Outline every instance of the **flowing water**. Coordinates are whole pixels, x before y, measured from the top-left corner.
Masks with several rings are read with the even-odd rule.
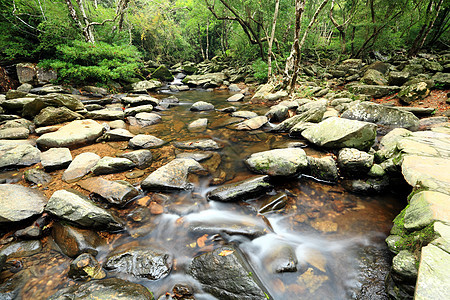
[[[123,209],[117,209],[117,214],[127,223],[127,232],[118,234],[104,234],[104,244],[99,246],[98,260],[102,263],[112,249],[128,249],[139,246],[156,246],[169,250],[174,257],[174,266],[170,276],[154,281],[140,279],[136,277],[110,273],[109,277],[119,277],[145,285],[158,297],[171,290],[175,283],[186,283],[194,287],[197,299],[216,299],[209,294],[202,292],[200,284],[184,272],[193,257],[229,243],[236,245],[248,260],[251,267],[275,299],[386,299],[383,280],[389,267],[389,255],[384,242],[393,220],[401,208],[403,196],[388,195],[360,196],[346,192],[341,186],[318,181],[306,176],[279,180],[268,194],[239,203],[222,203],[206,200],[206,193],[217,184],[234,182],[253,176],[244,165],[243,160],[252,153],[285,147],[290,143],[300,141],[291,139],[287,135],[268,133],[265,129],[254,131],[235,131],[224,126],[231,120],[229,114],[216,111],[200,112],[189,112],[190,104],[200,100],[210,102],[218,109],[234,105],[240,110],[249,110],[263,115],[268,108],[262,104],[238,103],[226,102],[229,92],[190,91],[175,94],[180,100],[180,104],[161,112],[162,122],[144,129],[130,128],[131,132],[152,134],[169,142],[202,138],[212,138],[225,146],[204,163],[211,175],[194,175],[190,178],[195,184],[194,192],[160,193],[147,193]],[[23,270],[15,274],[5,270],[0,278],[0,282],[11,280],[10,285],[17,285],[22,299],[41,299],[74,282],[66,276],[70,259],[58,253],[51,237],[43,239],[44,248],[41,252],[23,260]],[[286,245],[294,249],[298,264],[296,272],[275,273],[273,264],[276,254]],[[268,198],[281,193],[287,195],[287,204],[281,209],[259,215],[258,210]],[[157,161],[146,173],[172,159],[180,150],[169,145],[153,151]],[[208,129],[200,133],[190,132],[186,125],[199,118],[209,119]],[[151,213],[146,198],[159,203],[165,208],[162,214]],[[306,146],[306,154],[319,157],[328,154]],[[168,95],[155,95],[161,99]],[[266,234],[255,234],[260,231]]]

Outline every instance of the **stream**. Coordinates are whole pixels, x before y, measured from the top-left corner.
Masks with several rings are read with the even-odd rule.
[[[322,157],[330,154],[308,146],[306,141],[289,138],[287,134],[268,133],[269,127],[254,131],[237,131],[229,128],[230,114],[218,110],[234,105],[239,110],[248,110],[263,116],[269,107],[263,103],[253,104],[248,100],[230,103],[225,100],[231,95],[228,91],[191,90],[174,94],[181,102],[157,113],[163,117],[161,123],[142,128],[129,127],[129,132],[151,134],[168,142],[162,148],[152,149],[154,164],[145,170],[145,177],[126,179],[123,172],[107,179],[124,179],[136,186],[152,171],[170,161],[183,151],[172,146],[173,142],[210,137],[225,147],[213,152],[210,158],[200,163],[211,172],[207,175],[190,175],[190,179],[195,185],[194,191],[169,193],[145,192],[124,208],[111,208],[126,224],[126,232],[115,234],[102,233],[103,242],[98,245],[97,261],[103,263],[112,249],[130,249],[134,247],[156,246],[169,250],[173,258],[173,268],[169,275],[157,281],[107,271],[107,277],[118,277],[143,285],[152,291],[156,299],[167,292],[178,282],[194,287],[195,299],[217,299],[202,290],[200,283],[185,272],[193,257],[213,250],[227,244],[233,244],[246,259],[250,267],[274,299],[388,299],[384,289],[384,279],[390,267],[390,255],[384,241],[392,225],[392,220],[401,211],[403,195],[390,194],[363,196],[347,192],[341,185],[322,182],[308,176],[299,176],[292,178],[275,179],[274,188],[264,195],[249,200],[227,203],[206,200],[208,192],[217,186],[246,179],[254,176],[244,164],[243,160],[253,153],[291,146],[301,146],[309,156]],[[23,268],[17,272],[3,271],[0,282],[16,285],[21,299],[44,299],[62,288],[75,283],[66,275],[71,259],[60,253],[50,235],[42,239],[44,249],[22,260]],[[285,244],[295,251],[296,271],[276,273],[277,252],[282,254]],[[107,142],[74,150],[75,155],[87,150],[113,156],[127,147],[125,142]],[[200,118],[208,118],[208,128],[201,132],[190,132],[186,125]],[[191,104],[199,100],[212,103],[216,110],[199,112],[189,111]],[[261,211],[262,207],[275,197],[282,197],[286,201],[278,207]],[[161,204],[163,212],[156,213],[147,206],[150,201]],[[54,183],[44,192],[50,196],[54,190],[67,187]],[[151,95],[161,99],[170,95],[170,92]],[[59,179],[63,171],[53,171],[52,176]]]

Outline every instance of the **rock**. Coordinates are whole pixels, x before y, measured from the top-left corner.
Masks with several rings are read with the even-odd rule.
[[[148,81],[142,81],[134,83],[131,86],[131,92],[138,93],[147,93],[147,91],[155,90],[156,89],[160,87],[162,87],[162,83],[156,80],[152,80]]]
[[[52,236],[54,240],[59,247],[62,252],[69,257],[74,258],[84,253],[88,253],[95,256],[98,254],[98,249],[102,244],[102,240],[98,234],[94,231],[86,229],[81,229],[70,225],[64,224],[59,223],[61,222],[54,222],[52,228]]]
[[[422,187],[430,190],[445,193],[450,195],[450,174],[447,172],[442,172],[442,170],[450,170],[450,160],[447,158],[431,157],[412,155],[408,155],[403,159],[402,168],[402,172],[405,179],[412,187],[416,186],[417,184]]]
[[[302,132],[302,136],[315,145],[329,149],[337,149],[351,147],[363,150],[370,148],[374,143],[376,135],[376,125],[371,123],[364,122],[332,117],[333,118],[328,118],[317,125],[309,128]]]
[[[335,160],[331,156],[327,156],[322,158],[318,158],[307,156],[311,176],[318,179],[327,181],[331,182],[335,182],[339,179],[339,174]]]
[[[446,89],[450,88],[450,73],[446,73],[438,72],[432,78],[436,85],[441,86],[441,87]]]
[[[240,200],[245,200],[261,194],[273,187],[269,182],[269,176],[256,176],[245,180],[221,186],[213,190],[208,193],[208,199],[211,200],[224,202],[228,202]]]
[[[181,152],[183,153],[178,153],[176,156],[176,158],[189,158],[193,159],[198,162],[203,161],[212,157],[214,153],[215,152],[206,152],[202,153],[190,152]]]
[[[129,140],[129,146],[132,148],[142,148],[146,149],[151,148],[156,148],[161,146],[166,143],[165,141],[154,136],[150,135],[139,134]]]
[[[43,194],[38,190],[25,187],[13,184],[0,184],[0,223],[13,222],[18,222],[40,214],[44,211],[47,200]]]
[[[199,163],[192,159],[174,159],[174,160],[152,172],[143,182],[142,180],[141,186],[143,189],[156,190],[190,190],[194,188],[193,184],[188,182],[188,174],[195,171],[199,171],[204,170],[202,166]]]
[[[178,98],[172,95],[171,96],[164,98],[160,101],[160,104],[163,105],[168,105],[169,107],[173,105],[178,105],[180,101],[179,100]]]
[[[402,250],[393,258],[392,265],[392,269],[399,275],[404,278],[410,279],[414,279],[417,277],[418,271],[416,265],[416,260],[413,253],[410,252],[406,250]]]
[[[281,121],[285,120],[288,116],[288,107],[280,104],[279,104],[271,107],[270,109],[265,115],[268,119],[270,121]]]
[[[242,118],[249,119],[259,116],[255,113],[250,111],[238,111],[231,113],[232,118],[233,117],[237,117]]]
[[[237,84],[232,84],[228,86],[228,90],[231,92],[240,92],[241,90],[238,86]]]
[[[105,109],[90,111],[84,116],[87,118],[97,120],[113,120],[124,119],[124,114],[123,110],[105,108]]]
[[[170,272],[172,268],[172,256],[164,250],[148,248],[137,248],[123,251],[109,255],[104,265],[105,269],[113,272],[129,274],[138,277],[145,278],[151,280],[157,280],[166,277]]]
[[[65,107],[47,107],[42,109],[38,115],[34,119],[34,123],[38,126],[45,126],[58,124],[70,121],[76,120],[83,119],[83,116]]]
[[[130,123],[130,125],[144,127],[156,124],[161,122],[161,116],[155,113],[151,113],[141,112],[142,113],[137,113],[134,117],[134,123],[130,117],[127,118]]]
[[[25,98],[20,98],[6,99],[2,101],[0,101],[0,106],[4,108],[5,110],[20,113],[23,111],[23,107],[27,104],[35,100],[36,99],[31,97],[27,97]]]
[[[363,77],[361,78],[361,82],[370,85],[387,85],[388,82],[381,72],[374,69],[368,69],[365,73]]]
[[[126,129],[126,123],[122,120],[117,120],[109,122],[109,125],[111,129]]]
[[[97,164],[90,170],[96,175],[108,174],[122,172],[131,169],[135,167],[135,165],[131,160],[124,158],[112,157],[106,156],[102,158],[97,162]]]
[[[106,96],[108,94],[108,90],[104,88],[93,86],[83,86],[81,90],[90,94],[95,94],[103,96]]]
[[[32,84],[36,83],[37,76],[36,65],[31,63],[20,63],[16,65],[16,67],[17,75],[20,83],[28,83]]]
[[[412,62],[404,67],[402,71],[410,73],[412,76],[416,76],[420,74],[424,73],[424,68],[421,64]]]
[[[127,141],[133,138],[135,135],[125,129],[113,129],[104,133],[103,136],[98,139],[98,140],[105,141]]]
[[[270,130],[273,132],[285,132],[289,131],[290,133],[294,135],[298,132],[298,128],[294,128],[297,126],[302,126],[303,123],[312,122],[316,123],[321,121],[326,110],[326,107],[321,105],[317,107],[312,108],[292,117],[285,120]]]
[[[34,88],[29,92],[32,93],[42,95],[50,94],[55,93],[66,93],[69,91],[63,87],[59,85],[57,85],[47,84],[47,85],[40,87]]]
[[[410,112],[417,116],[425,115],[429,115],[433,114],[436,110],[436,108],[430,107],[413,107],[406,106],[402,107],[396,107],[400,110]]]
[[[138,300],[153,300],[154,298],[152,293],[147,288],[142,285],[130,282],[122,279],[114,278],[90,281],[81,285],[74,285],[60,290],[52,296],[47,299],[50,300],[60,300],[75,299],[86,300],[90,299],[103,300],[131,300],[129,299]]]
[[[143,112],[147,113],[151,113],[153,110],[153,106],[149,104],[147,105],[142,105],[134,107],[126,108],[124,111],[124,115],[125,117],[134,116],[139,113],[143,113]]]
[[[243,94],[239,93],[236,94],[227,98],[228,103],[229,102],[236,102],[241,101],[243,100],[245,96]]]
[[[275,88],[273,84],[267,83],[269,84],[260,85],[257,89],[253,97],[252,96],[252,100],[255,99],[263,99],[268,95],[273,92]]]
[[[348,88],[353,92],[359,94],[363,94],[368,95],[374,98],[380,98],[400,91],[401,88],[397,86],[392,86],[370,85],[352,85],[352,86]]]
[[[115,205],[124,206],[134,198],[139,195],[139,191],[126,181],[111,181],[98,177],[92,177],[81,181],[77,184],[82,188],[90,192],[98,195],[105,199],[109,203]]]
[[[72,222],[81,226],[94,229],[115,231],[123,229],[123,225],[107,211],[97,206],[86,197],[80,194],[66,190],[55,191],[48,201],[45,210],[55,216],[64,220]]]
[[[411,130],[417,130],[419,126],[419,119],[410,112],[403,111],[393,107],[389,107],[369,102],[364,102],[356,101],[350,105],[350,107],[340,116],[343,118],[374,123],[380,125],[405,128]]]
[[[345,180],[343,183],[344,188],[349,191],[353,193],[365,195],[371,195],[384,192],[389,186],[389,182],[388,178],[382,177],[384,178],[370,178],[366,180],[360,180],[362,179],[354,180]]]
[[[131,96],[123,97],[121,98],[121,102],[126,106],[137,107],[142,106],[146,106],[150,105],[154,107],[159,105],[161,101],[157,99],[148,95],[140,95],[138,96]]]
[[[95,141],[99,137],[103,134],[103,127],[98,123],[92,120],[86,119],[88,120],[77,120],[70,123],[60,128],[58,131],[44,134],[38,138],[36,142],[39,146],[48,148],[53,147],[69,147],[84,144]]]
[[[1,126],[0,124],[0,129],[17,128],[26,128],[30,133],[34,132],[34,125],[31,121],[24,119],[20,118],[18,119],[10,120],[2,122]]]
[[[448,263],[450,259],[450,255],[448,249],[442,249],[432,244],[430,244],[422,248],[420,264],[419,266],[417,282],[415,292],[415,299],[419,300],[434,299],[445,299],[448,295],[448,291],[450,287],[448,279],[448,275],[450,271],[450,267]]]
[[[41,162],[46,171],[50,171],[65,168],[72,162],[72,156],[70,150],[67,148],[53,148],[41,153]]]
[[[137,150],[121,154],[120,157],[122,157],[130,160],[140,169],[144,169],[150,166],[152,162],[153,158],[152,154],[150,150],[142,149],[141,150]]]
[[[159,80],[170,82],[168,81],[173,81],[174,77],[169,70],[165,65],[160,65],[151,75],[151,77],[157,79],[161,79]]]
[[[204,88],[213,88],[222,85],[223,82],[226,78],[225,74],[220,72],[216,72],[218,73],[210,73],[202,75],[189,75],[184,78],[182,82],[190,86],[200,86]]]
[[[279,210],[280,210],[286,206],[288,199],[287,195],[285,193],[281,192],[273,196],[271,196],[263,202],[260,208],[258,209],[258,213],[261,214],[273,212]]]
[[[0,139],[27,139],[29,135],[29,130],[26,128],[22,127],[18,127],[16,128],[4,128],[0,129]]]
[[[45,185],[51,182],[52,178],[49,174],[41,170],[37,169],[30,169],[24,172],[24,177],[26,181],[33,183],[37,185]]]
[[[449,140],[450,135],[448,133],[444,133],[429,131],[418,131],[411,134],[397,141],[397,147],[403,154],[410,155],[416,155],[438,157],[443,157],[450,158],[450,138]]]
[[[21,167],[33,165],[40,162],[41,158],[40,157],[41,152],[35,147],[29,144],[0,144],[0,169],[5,168],[17,167]]]
[[[291,176],[303,171],[308,167],[308,162],[305,151],[299,148],[288,148],[284,149],[278,149],[261,152],[252,154],[245,162],[247,166],[251,171],[272,176]]]
[[[288,93],[285,91],[281,90],[274,93],[270,93],[264,96],[263,98],[269,101],[275,101],[288,96]]]
[[[261,299],[271,298],[267,291],[260,282],[244,258],[236,248],[229,246],[225,246],[208,253],[195,257],[189,266],[188,273],[198,280],[202,284],[202,288],[207,292],[220,299],[240,300]]]
[[[188,125],[188,130],[194,132],[199,132],[204,131],[207,127],[208,123],[208,119],[204,118],[202,118],[192,122]]]
[[[8,100],[19,98],[24,98],[28,96],[28,92],[24,92],[16,90],[11,89],[9,90],[8,90],[5,96],[5,99]]]
[[[58,107],[65,107],[72,111],[81,110],[85,107],[82,102],[71,95],[67,95],[55,93],[52,93],[47,95],[37,97],[37,98],[30,102],[24,105],[23,110],[23,116],[29,117],[33,117],[37,115],[42,109],[49,106]]]
[[[401,91],[398,93],[397,97],[403,102],[407,104],[409,104],[413,102],[418,101],[423,99],[429,95],[430,91],[427,87],[427,84],[424,82],[420,82],[418,83],[402,87]]]
[[[411,135],[413,133],[412,132],[406,129],[400,128],[395,128],[384,136],[380,141],[379,150],[377,154],[380,158],[384,159],[393,157],[396,153],[398,149],[397,148],[397,143],[402,139]]]
[[[223,146],[219,144],[215,141],[211,139],[203,139],[199,140],[196,140],[180,142],[175,142],[173,145],[178,148],[183,149],[197,149],[206,151],[215,150],[219,150],[223,148]]]
[[[438,221],[445,223],[450,223],[450,211],[448,208],[448,204],[450,200],[450,195],[432,191],[423,191],[415,194],[410,200],[409,205],[405,210],[404,223],[405,228],[410,231],[417,231],[433,223],[433,222]]]
[[[193,111],[205,111],[214,110],[214,105],[211,105],[213,104],[202,101],[197,101],[191,106],[190,110]]]
[[[97,154],[90,152],[86,152],[78,155],[70,164],[63,174],[62,179],[63,180],[69,183],[72,183],[77,181],[85,175],[90,172],[91,169],[96,165],[100,158]]]
[[[290,245],[281,243],[276,245],[270,249],[270,253],[269,253],[263,257],[264,266],[265,265],[269,272],[273,273],[296,272],[297,268],[298,261],[295,253],[295,249]]]
[[[374,156],[363,151],[357,149],[351,148],[344,148],[339,151],[338,162],[339,167],[342,172],[350,177],[357,177],[360,175],[364,175],[368,173],[372,166],[374,160]]]
[[[47,133],[54,132],[61,128],[63,126],[56,125],[54,126],[48,126],[36,128],[35,131],[36,134],[41,135]]]
[[[42,245],[40,241],[38,240],[33,240],[31,241],[17,241],[12,243],[5,246],[0,249],[0,256],[4,255],[8,257],[8,259],[15,258],[19,258],[31,256],[38,253],[42,250]]]
[[[434,72],[441,72],[445,69],[444,68],[439,62],[429,60],[425,60],[423,63],[424,68],[429,71]]]
[[[268,120],[267,117],[263,116],[258,116],[253,118],[252,118],[242,122],[235,125],[234,129],[239,130],[255,130],[260,128],[266,124],[267,124]]]
[[[378,164],[373,164],[368,173],[368,176],[378,178],[380,178],[386,175],[386,171],[384,169],[382,165]]]
[[[401,86],[408,81],[410,77],[408,72],[395,72],[393,71],[389,73],[389,79],[388,81],[389,85],[396,86]]]
[[[77,280],[88,281],[92,279],[102,279],[106,277],[106,273],[103,271],[102,267],[95,258],[90,253],[84,253],[79,256],[70,264],[70,268],[68,274],[69,277]]]

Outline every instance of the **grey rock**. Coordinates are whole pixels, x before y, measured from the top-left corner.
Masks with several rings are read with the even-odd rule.
[[[51,182],[52,178],[49,174],[41,170],[37,169],[30,169],[24,172],[24,178],[29,182],[33,183],[37,185],[45,185]]]
[[[78,182],[78,185],[82,188],[100,196],[104,199],[111,204],[120,206],[124,206],[134,198],[139,195],[139,191],[126,181],[110,181],[100,177],[92,177]]]
[[[180,142],[176,142],[175,141],[174,146],[181,149],[192,149],[207,150],[205,151],[212,150],[219,150],[224,147],[212,139],[202,139],[200,140],[196,140]]]
[[[288,148],[284,149],[278,149],[261,152],[252,154],[245,162],[250,170],[257,173],[273,176],[291,176],[303,171],[308,167],[308,162],[305,151],[299,148]]]
[[[18,127],[14,128],[4,128],[0,129],[0,139],[27,139],[30,133],[28,129],[23,127]]]
[[[152,162],[153,158],[152,153],[150,150],[142,149],[141,150],[137,150],[121,154],[120,157],[122,157],[130,160],[140,169],[144,169],[150,166]]]
[[[46,95],[38,97],[31,102],[24,105],[23,110],[23,115],[29,117],[33,117],[37,115],[42,109],[48,106],[59,107],[63,106],[73,111],[80,110],[84,108],[84,106],[82,102],[71,95],[67,95],[55,93],[53,93]]]
[[[221,186],[213,190],[208,193],[208,199],[218,201],[224,202],[228,202],[240,200],[245,200],[261,194],[273,187],[268,181],[270,176],[257,176],[246,180]]]
[[[35,100],[35,98],[30,97],[26,97],[24,98],[20,98],[6,99],[2,101],[0,101],[0,106],[4,108],[5,110],[10,111],[21,113],[25,105]]]
[[[352,85],[350,88],[351,91],[358,94],[363,94],[368,95],[375,98],[380,98],[400,91],[401,88],[397,86],[390,86],[370,85]]]
[[[40,241],[38,240],[33,240],[31,241],[17,241],[10,244],[0,249],[0,256],[5,255],[9,258],[7,259],[15,258],[19,258],[24,257],[31,256],[38,253],[42,250],[42,245]]]
[[[261,214],[268,213],[283,209],[286,205],[288,201],[288,197],[287,196],[284,192],[280,192],[275,195],[268,198],[263,202],[257,212]]]
[[[34,123],[38,126],[45,126],[58,124],[70,121],[82,119],[84,118],[81,114],[74,112],[69,109],[65,107],[47,107],[42,109],[38,115],[34,119]]]
[[[234,129],[239,130],[255,130],[260,128],[266,124],[268,123],[268,121],[267,117],[263,116],[258,116],[244,121],[235,125],[234,128]]]
[[[70,150],[67,148],[53,148],[41,153],[41,162],[43,166],[46,170],[52,170],[61,169],[67,167],[72,161],[72,156]]]
[[[450,88],[450,73],[446,73],[438,72],[432,78],[436,84],[443,87],[444,88]]]
[[[372,166],[374,160],[374,156],[363,151],[357,149],[351,148],[344,148],[339,151],[338,160],[338,165],[342,172],[347,175],[351,177],[356,177],[359,175],[363,175],[368,173]]]
[[[213,105],[210,103],[202,101],[198,101],[193,104],[190,109],[192,111],[205,111],[214,110],[214,105]]]
[[[123,225],[107,211],[97,206],[86,197],[80,194],[66,190],[55,191],[48,201],[45,211],[46,211],[62,219],[79,225],[84,227],[97,229],[100,230],[108,230],[115,231],[123,229]]]
[[[1,143],[0,146],[0,169],[4,168],[19,167],[28,166],[33,165],[40,162],[40,151],[35,147],[29,144],[22,143],[14,144],[5,144]]]
[[[413,253],[410,252],[406,250],[402,250],[393,258],[392,265],[393,270],[399,275],[404,278],[409,279],[414,279],[417,277],[418,271],[416,265],[416,260]]]
[[[259,116],[255,113],[250,111],[238,111],[231,113],[232,118],[233,117],[237,117],[242,118],[249,119]]]
[[[204,118],[202,118],[192,122],[188,125],[188,130],[194,132],[199,132],[204,131],[207,127],[208,123],[208,119]]]
[[[131,117],[127,117],[130,123],[130,125],[134,126],[136,125],[142,127],[144,127],[156,124],[161,122],[162,119],[161,116],[155,113],[151,113],[142,112],[138,113],[134,116],[135,120],[135,123],[131,121]]]
[[[73,146],[87,143],[95,141],[98,137],[102,135],[103,131],[103,127],[98,123],[92,120],[87,119],[85,120],[77,120],[70,123],[60,128],[58,131],[44,134],[37,139],[37,144],[43,147],[69,147]]]
[[[188,182],[188,174],[194,172],[205,170],[199,163],[192,159],[187,158],[185,159],[175,159],[154,171],[147,178],[142,181],[141,186],[143,189],[154,190],[165,190],[169,191],[176,190],[190,190],[194,187],[192,183]]]
[[[70,164],[63,174],[62,179],[63,180],[69,183],[73,183],[80,179],[85,175],[90,172],[91,169],[96,165],[100,158],[97,154],[90,152],[86,152],[78,155]]]
[[[296,272],[297,268],[298,261],[295,253],[295,249],[291,245],[282,243],[272,247],[270,252],[262,258],[265,265],[269,272],[273,273]]]
[[[41,135],[47,133],[54,132],[61,128],[62,127],[57,125],[55,126],[50,126],[40,127],[35,129],[36,134]]]
[[[122,120],[117,120],[109,122],[109,125],[111,129],[126,129],[126,123]]]
[[[397,72],[393,71],[389,73],[389,77],[388,81],[389,85],[396,86],[401,86],[409,80],[410,76],[411,75],[407,72]]]
[[[136,114],[144,112],[149,113],[153,111],[153,106],[149,104],[147,105],[142,105],[134,107],[126,108],[124,111],[125,118],[126,117],[131,116],[135,116]]]
[[[135,167],[135,165],[131,160],[124,158],[112,157],[106,156],[102,158],[97,162],[97,163],[91,170],[93,174],[98,175],[116,173],[125,171],[131,169]]]
[[[325,148],[337,149],[351,147],[363,150],[370,148],[374,143],[376,135],[376,125],[371,123],[332,117],[321,122],[317,125],[309,128],[302,132],[302,136],[312,143]]]
[[[161,101],[157,99],[148,95],[138,95],[140,96],[133,97],[129,96],[121,98],[121,102],[125,105],[134,107],[135,106],[146,106],[150,105],[154,107],[159,105]]]
[[[245,96],[243,94],[239,93],[236,94],[227,98],[228,103],[229,102],[236,102],[241,101],[243,100]]]
[[[380,71],[373,69],[368,69],[365,73],[363,77],[361,78],[361,82],[362,82],[369,85],[387,85],[388,82],[384,76]]]
[[[417,130],[419,126],[419,119],[415,116],[412,113],[400,110],[394,107],[389,107],[373,103],[356,101],[350,105],[350,107],[340,116],[343,118],[374,123],[380,125],[405,128],[409,130]]]
[[[170,272],[172,268],[172,256],[164,250],[148,248],[138,248],[136,249],[127,250],[109,255],[104,265],[105,269],[113,272],[129,274],[138,277],[140,277],[152,280],[157,280],[166,277]]]
[[[117,129],[113,129],[108,131],[104,133],[102,137],[99,138],[99,140],[106,141],[127,141],[133,138],[135,135],[125,129],[119,129],[121,128]]]
[[[430,91],[427,87],[427,84],[424,82],[419,82],[414,84],[403,86],[397,96],[401,101],[407,104],[418,101],[423,99],[429,95]]]
[[[270,121],[281,121],[285,120],[288,116],[288,107],[284,105],[279,104],[271,107],[270,109],[265,115],[268,119]]]
[[[370,178],[366,180],[360,180],[362,179],[354,180],[345,180],[343,183],[344,188],[349,191],[353,193],[365,195],[371,195],[379,193],[385,192],[389,186],[389,182],[388,178],[385,177],[381,178]]]
[[[13,99],[26,97],[28,94],[28,92],[24,92],[16,90],[11,89],[7,91],[6,95],[5,95],[7,100]]]
[[[63,87],[59,85],[55,85],[47,84],[47,85],[40,87],[33,88],[30,92],[36,94],[43,95],[55,93],[66,93],[69,91]]]
[[[89,111],[85,116],[86,118],[98,120],[113,120],[124,119],[124,113],[122,110],[110,109],[106,109],[108,108],[104,109],[92,111]]]
[[[161,146],[166,143],[165,141],[154,136],[150,135],[139,134],[129,140],[129,146],[133,148],[142,148],[146,149],[151,148],[156,148]]]
[[[311,157],[307,156],[311,176],[318,179],[331,182],[335,182],[338,180],[339,176],[338,168],[337,168],[335,160],[330,156],[319,158]]]
[[[20,63],[16,65],[16,69],[18,77],[20,83],[31,83],[31,84],[35,83],[37,75],[36,66],[35,64],[29,63]]]
[[[193,152],[181,152],[183,153],[178,153],[176,156],[176,158],[189,158],[194,159],[194,160],[199,162],[210,158],[213,156],[213,152],[205,152],[201,153]]]
[[[221,85],[226,78],[225,74],[221,72],[218,72],[214,73],[209,73],[202,75],[190,75],[186,76],[183,80],[183,84],[184,83],[190,86],[200,86],[206,88],[213,88]]]
[[[140,93],[146,93],[147,91],[151,91],[156,89],[160,87],[162,87],[162,83],[159,81],[155,80],[151,80],[149,81],[142,81],[134,83],[131,86],[131,92]]]
[[[321,121],[326,110],[326,107],[323,105],[319,105],[307,110],[299,114],[285,120],[270,130],[273,132],[285,132],[289,131],[291,134],[295,135],[298,130],[293,128],[298,125],[302,123],[311,122],[315,123]]]
[[[25,187],[13,184],[0,184],[0,223],[11,222],[16,222],[24,220],[42,213],[47,202],[47,200],[43,194],[38,190]]]

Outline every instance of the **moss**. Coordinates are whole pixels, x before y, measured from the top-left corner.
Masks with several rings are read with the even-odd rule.
[[[414,187],[412,192],[408,195],[407,199],[408,203],[409,203],[414,196],[419,193],[423,191],[429,190],[427,188],[423,187],[420,183],[419,181],[418,184]]]
[[[401,250],[407,250],[415,254],[416,257],[420,257],[420,252],[422,248],[427,245],[436,238],[436,234],[434,231],[434,225],[433,223],[418,231],[415,231],[411,233],[403,235],[401,240],[395,243],[396,248],[400,251]]]
[[[406,210],[409,206],[408,204],[400,213],[400,214],[395,217],[393,221],[394,224],[392,229],[390,233],[393,235],[398,235],[403,237],[403,236],[407,234],[407,231],[404,226],[404,218],[406,211]]]

